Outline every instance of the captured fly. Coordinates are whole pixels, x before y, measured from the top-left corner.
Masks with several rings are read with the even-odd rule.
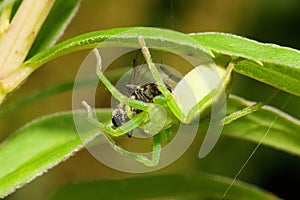
[[[140,50],[136,56],[136,57],[133,61],[133,69],[130,78],[129,84],[126,84],[127,96],[133,99],[142,101],[148,103],[153,103],[153,99],[157,96],[162,94],[159,89],[157,84],[153,81],[149,81],[149,82],[144,84],[140,84],[141,80],[145,78],[147,75],[151,74],[148,69],[147,65],[138,66],[138,60],[142,55]],[[112,122],[114,127],[120,127],[131,119],[127,116],[126,105],[121,103],[117,103],[117,108],[113,110],[112,115]],[[143,111],[132,107],[130,107],[130,111],[133,116],[141,112]],[[161,66],[160,68],[163,73],[167,74],[166,69]],[[165,85],[169,91],[172,92],[171,88],[166,82]],[[132,137],[132,131],[127,133],[128,137]]]

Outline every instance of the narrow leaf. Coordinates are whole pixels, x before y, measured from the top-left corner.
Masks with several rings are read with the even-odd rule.
[[[72,112],[67,112],[48,116],[38,119],[22,128],[5,141],[0,147],[0,196],[4,196],[12,192],[17,188],[25,184],[39,175],[43,174],[49,169],[71,156],[75,152],[82,148],[82,143],[73,124]],[[262,141],[262,145],[266,145],[278,149],[300,156],[300,136],[298,132],[300,125],[299,121],[273,108],[267,107],[246,117],[241,118],[226,126],[223,131],[224,135],[252,141],[258,144],[268,129],[275,116],[279,115],[274,125],[270,130],[267,137]],[[250,103],[237,97],[232,96],[228,101],[229,112],[242,108]],[[108,119],[112,116],[108,110],[102,109],[99,113],[103,119]],[[84,140],[88,141],[96,136],[96,132],[88,133]]]
[[[133,28],[120,28],[94,32],[84,34],[70,39],[40,53],[28,60],[23,67],[29,67],[32,71],[50,60],[62,55],[84,49],[94,48],[102,42],[110,38],[116,38],[123,39],[128,41],[132,38],[141,35],[146,39],[151,40],[151,44],[159,46],[163,46],[167,50],[177,49],[192,52],[195,47],[202,50],[210,55],[219,54],[231,57],[240,57],[246,59],[235,66],[235,71],[258,80],[295,95],[300,96],[300,87],[296,87],[300,84],[300,51],[293,49],[272,44],[265,44],[230,34],[218,33],[202,33],[189,35],[185,35],[177,32],[164,29],[139,27]],[[194,39],[191,42],[190,38]]]
[[[24,62],[18,71],[6,79],[2,80],[2,91],[0,91],[0,96],[3,92],[2,98],[14,89],[28,77],[32,72],[45,63],[59,56],[84,49],[94,48],[107,39],[112,39],[109,41],[117,40],[119,44],[124,46],[128,45],[137,44],[137,38],[141,35],[145,37],[150,47],[157,48],[161,50],[166,50],[178,51],[183,54],[187,55],[192,52],[197,52],[196,50],[202,49],[199,44],[194,41],[191,37],[185,34],[174,31],[155,28],[120,28],[118,29],[113,29],[107,30],[88,33],[81,35],[63,42],[37,54]]]
[[[11,13],[13,5],[13,2],[10,2],[6,0],[7,1],[0,1],[0,40],[7,29],[8,29],[10,21]]]
[[[6,105],[4,104],[0,109],[0,116],[4,115],[5,114],[14,110],[18,110],[16,109],[21,108],[27,105],[51,96],[57,94],[61,93],[65,91],[71,90],[73,87],[74,81],[66,81],[66,82],[53,85],[46,87],[38,91],[34,92],[31,93],[11,103]]]
[[[3,80],[3,91],[8,92],[12,91],[17,86],[36,69],[45,63],[53,59],[66,54],[84,49],[94,48],[107,39],[119,39],[125,43],[121,45],[136,43],[137,37],[141,35],[154,47],[164,48],[166,51],[175,50],[188,53],[192,53],[200,49],[212,56],[216,54],[220,54],[224,56],[245,58],[245,60],[237,64],[235,71],[243,74],[298,96],[300,96],[300,90],[298,86],[300,81],[300,68],[299,66],[300,52],[294,49],[268,44],[264,44],[240,37],[227,34],[217,33],[207,33],[188,35],[173,31],[164,29],[136,27],[137,28],[120,28],[87,33],[65,41],[34,56],[25,62],[20,70],[12,77],[18,77],[18,80],[14,79]]]
[[[292,117],[273,107],[269,106],[265,106],[260,110],[247,116],[239,119],[225,126],[223,130],[222,134],[229,136],[247,140],[257,143],[262,142],[263,145],[266,145],[276,149],[282,150],[295,155],[300,156],[300,136],[299,132],[300,128],[300,121]],[[227,107],[229,112],[232,112],[253,104],[253,102],[250,102],[236,96],[231,95],[228,101]],[[264,138],[264,137],[267,132],[267,136]]]
[[[36,177],[44,173],[49,169],[66,159],[83,147],[82,142],[77,133],[73,120],[73,116],[71,112],[61,113],[40,118],[30,123],[16,132],[9,138],[0,145],[0,197],[6,196],[16,189],[29,182]],[[86,134],[86,138],[81,138],[87,142],[96,136],[97,131]],[[109,112],[104,110],[101,114],[102,117],[106,118],[110,116]]]
[[[1,0],[0,3],[0,15],[3,11],[4,10],[8,7],[12,6],[16,0]]]
[[[76,88],[74,86],[74,80],[71,80],[60,83],[46,87],[34,92],[28,94],[28,95],[24,96],[17,100],[9,104],[4,104],[0,109],[0,116],[4,115],[6,113],[16,110],[29,104],[35,103],[35,102],[54,95],[75,89],[79,87],[83,87],[94,83],[96,82],[93,80],[87,79],[85,80],[81,80],[76,82]],[[128,71],[128,68],[124,67],[121,69],[113,70],[109,70],[106,74],[107,78],[113,83],[115,83],[124,73]]]
[[[40,53],[28,60],[24,63],[24,67],[29,66],[37,67],[44,63],[57,57],[63,55],[80,50],[93,48],[97,46],[101,43],[108,39],[123,41],[124,43],[123,45],[137,44],[138,40],[138,36],[142,35],[148,42],[153,47],[160,47],[171,50],[173,48],[177,48],[183,51],[193,50],[202,46],[194,41],[188,35],[171,30],[155,28],[150,28],[136,27],[134,28],[118,28],[87,33],[78,36],[65,41],[54,46]]]
[[[63,33],[65,29],[71,20],[74,16],[78,9],[80,2],[79,0],[56,0],[55,4],[53,6],[40,31],[27,56],[27,59],[31,57],[42,50],[43,50],[53,45]]]
[[[102,199],[181,199],[220,199],[220,198],[226,190],[231,181],[230,179],[218,176],[201,173],[193,176],[173,175],[148,176],[115,180],[99,180],[75,183],[65,185],[60,188],[51,195],[47,200],[76,200],[87,199],[91,200]],[[225,197],[225,199],[238,200],[242,199],[247,200],[259,199],[263,200],[280,199],[275,196],[254,186],[237,181],[233,186],[230,191]]]
[[[247,60],[241,62],[235,67],[235,71],[280,89],[298,96],[300,96],[300,51],[291,48],[283,47],[273,44],[260,43],[256,41],[230,34],[218,33],[199,33],[190,35],[208,51],[212,51],[218,54],[226,55],[232,57],[239,57]]]

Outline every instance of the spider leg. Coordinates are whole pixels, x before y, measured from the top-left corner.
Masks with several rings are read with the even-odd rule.
[[[145,120],[146,114],[145,112],[140,113],[136,115],[130,120],[121,126],[115,129],[114,129],[108,124],[103,123],[99,122],[93,114],[91,107],[84,101],[82,103],[85,107],[87,111],[87,117],[89,122],[97,127],[98,127],[104,131],[103,134],[106,139],[113,149],[123,155],[127,156],[136,160],[142,163],[147,166],[152,167],[156,166],[158,163],[160,158],[162,142],[161,135],[161,133],[154,135],[153,137],[152,158],[150,159],[140,154],[128,151],[117,145],[111,136],[120,136],[125,134],[131,131],[138,126]]]
[[[151,56],[150,52],[142,36],[139,37],[139,42],[142,49],[142,52],[147,63],[151,73],[158,86],[158,87],[162,94],[166,99],[167,100],[167,104],[172,111],[173,113],[179,120],[184,121],[185,116],[183,114],[173,95],[171,93],[167,88],[164,83],[161,77],[160,76],[159,72],[153,62]]]
[[[148,112],[142,112],[133,116],[130,120],[121,126],[114,129],[110,125],[110,123],[103,123],[99,122],[93,113],[91,108],[84,100],[82,103],[85,107],[87,111],[87,118],[90,123],[103,130],[103,134],[108,142],[112,147],[113,149],[122,154],[134,159],[143,164],[150,167],[154,167],[158,164],[160,157],[162,145],[162,139],[161,132],[153,136],[153,140],[152,155],[151,159],[138,153],[131,152],[124,149],[118,146],[115,142],[111,136],[120,136],[130,132],[141,124],[148,119]],[[116,89],[104,75],[101,70],[102,66],[101,59],[98,49],[94,49],[93,51],[96,57],[97,61],[97,67],[96,71],[99,78],[102,82],[108,89],[114,97],[122,103],[134,108],[142,110],[146,110],[150,108],[153,104],[144,102],[137,100],[135,100],[125,96]]]
[[[244,108],[240,110],[236,111],[232,113],[231,113],[224,118],[222,122],[225,125],[231,123],[231,122],[247,115],[257,111],[259,110],[270,101],[278,94],[279,90],[277,88],[272,94],[272,95],[265,100],[261,102],[258,102],[250,106]]]
[[[194,117],[200,115],[198,114],[207,111],[210,107],[212,105],[218,102],[220,98],[221,97],[225,95],[224,93],[225,91],[221,88],[227,88],[227,87],[230,83],[232,72],[237,62],[241,60],[238,58],[239,59],[232,60],[228,65],[226,69],[226,71],[223,77],[222,76],[222,81],[219,83],[223,85],[221,85],[211,90],[209,94],[208,94],[202,99],[193,107],[190,109],[187,115],[183,121],[188,123],[192,121]]]
[[[166,142],[170,142],[172,138],[172,133],[171,128],[169,128],[165,129],[165,130],[161,132],[161,134],[163,138]]]
[[[159,73],[152,60],[150,52],[142,36],[139,37],[139,42],[142,48],[142,51],[145,59],[154,78],[158,85],[158,87],[165,98],[166,98],[168,107],[170,108],[173,113],[181,122],[186,123],[190,123],[194,117],[198,115],[202,110],[204,110],[217,101],[219,96],[223,94],[224,90],[214,89],[207,95],[202,99],[185,115],[181,109],[178,103],[174,97],[165,85]],[[222,84],[225,89],[228,84],[230,84],[230,79],[232,72],[233,69],[236,64],[236,63],[241,60],[239,58],[230,62],[227,68],[226,67],[226,72],[220,84]]]
[[[214,89],[206,96],[188,112],[188,114],[185,119],[187,123],[188,122],[189,122],[202,111],[208,108],[212,104],[216,103],[221,95],[222,95],[224,91],[216,89]],[[234,112],[226,116],[221,122],[221,124],[225,125],[230,123],[233,121],[250,114],[259,110],[276,96],[279,91],[280,90],[274,90],[276,91],[272,93],[270,97],[269,97],[265,100],[261,102],[258,102],[250,106],[246,107],[245,108]],[[236,59],[231,61],[227,67],[226,70],[225,74],[221,83],[222,83],[224,88],[226,88],[230,82],[232,72],[236,63],[244,59],[242,58],[238,58]]]
[[[87,111],[87,118],[89,122],[95,126],[100,128],[101,129],[105,132],[115,137],[123,135],[131,131],[140,125],[146,118],[147,120],[147,114],[146,112],[142,112],[136,115],[131,119],[127,122],[121,126],[114,129],[108,124],[99,122],[93,114],[91,107],[84,101],[82,103],[85,107]]]
[[[109,135],[105,134],[105,136],[107,140],[114,150],[118,152],[123,155],[127,156],[134,159],[139,162],[149,167],[154,167],[158,164],[160,157],[162,144],[161,135],[159,134],[154,135],[153,138],[152,156],[151,159],[138,153],[136,153],[128,151],[117,145],[116,144],[115,142]]]
[[[105,76],[101,70],[102,70],[102,64],[101,57],[97,48],[93,49],[93,51],[94,55],[95,53],[97,63],[96,72],[99,78],[106,87],[116,99],[122,103],[130,106],[140,110],[145,110],[149,108],[150,104],[138,100],[132,99],[124,95],[115,88],[111,83]]]

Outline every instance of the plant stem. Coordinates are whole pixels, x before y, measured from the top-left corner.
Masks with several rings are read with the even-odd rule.
[[[0,93],[3,97],[10,91],[5,87],[8,85],[15,85],[13,77],[19,77],[23,71],[18,69],[26,57],[44,21],[48,15],[55,1],[56,0],[23,0],[9,27],[4,33],[0,41]],[[8,84],[6,78],[11,77]],[[3,84],[4,81],[7,84]],[[1,104],[1,97],[0,102]]]
[[[0,50],[1,48],[0,57],[0,74],[2,79],[9,75],[17,69],[21,65],[25,58],[39,30],[52,7],[55,0],[38,0],[40,1],[32,0],[24,0],[21,5],[13,19],[9,27],[3,36],[0,42]]]

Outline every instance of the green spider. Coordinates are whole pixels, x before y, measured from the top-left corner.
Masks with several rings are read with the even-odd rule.
[[[128,108],[126,112],[130,119],[118,127],[110,125],[113,124],[112,119],[105,123],[99,122],[93,114],[90,106],[84,101],[82,103],[85,107],[87,111],[87,117],[88,121],[103,131],[103,134],[113,149],[122,154],[128,156],[145,165],[151,167],[156,166],[159,162],[162,146],[163,139],[167,141],[169,140],[171,133],[171,127],[175,124],[183,123],[187,124],[191,123],[193,119],[199,116],[201,112],[212,105],[212,103],[216,103],[220,94],[219,89],[214,89],[194,106],[185,115],[180,106],[173,95],[171,90],[166,85],[162,79],[158,70],[152,60],[150,52],[146,45],[144,39],[141,35],[138,40],[140,44],[142,53],[155,82],[154,88],[159,89],[159,95],[155,95],[152,102],[147,102],[125,96],[116,89],[105,76],[102,71],[102,67],[101,58],[98,50],[94,49],[93,51],[97,59],[97,65],[96,72],[100,80],[117,100]],[[151,159],[140,154],[128,151],[118,146],[111,136],[116,137],[124,135],[129,133],[137,127],[141,127],[147,134],[147,136],[153,138],[152,156]],[[237,60],[233,60],[227,67],[224,75],[222,81],[224,88],[228,88],[231,81],[231,74]],[[241,112],[236,115],[234,119],[230,118],[229,122],[247,114],[245,112]],[[130,113],[131,108],[141,111],[140,112]],[[252,113],[259,108],[256,108],[251,110]]]

